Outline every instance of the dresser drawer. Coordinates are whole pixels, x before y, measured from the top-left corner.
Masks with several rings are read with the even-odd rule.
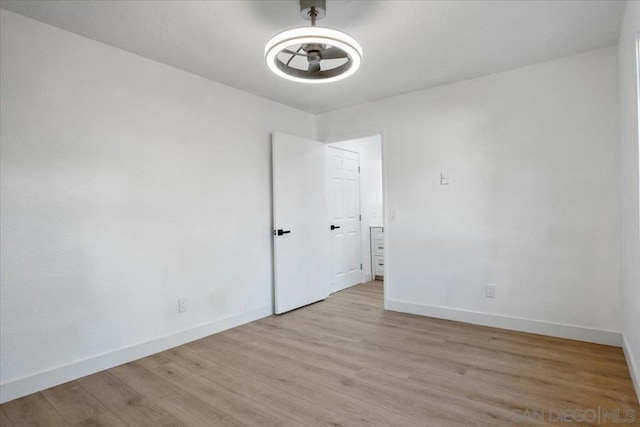
[[[384,257],[382,256],[375,256],[374,259],[374,270],[376,274],[382,275],[384,271]]]
[[[385,252],[384,235],[384,231],[383,227],[378,226],[370,228],[370,242],[371,264],[371,269],[372,277],[376,280],[382,280],[384,273],[384,258]]]
[[[381,258],[384,254],[384,240],[380,239],[375,239],[373,247],[375,257],[376,256],[381,256]]]
[[[378,227],[374,228],[372,233],[375,240],[382,239],[384,239],[384,232],[382,227]]]

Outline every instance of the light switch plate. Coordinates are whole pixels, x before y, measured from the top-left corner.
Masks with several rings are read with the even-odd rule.
[[[449,185],[449,173],[447,172],[441,172],[440,177],[440,184],[443,185]]]

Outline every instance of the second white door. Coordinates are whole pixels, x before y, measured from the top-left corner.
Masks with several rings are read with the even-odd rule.
[[[336,292],[361,282],[360,231],[361,226],[360,207],[360,187],[359,154],[333,147],[328,147],[328,163],[329,213],[331,240],[330,251],[330,262],[331,292]]]

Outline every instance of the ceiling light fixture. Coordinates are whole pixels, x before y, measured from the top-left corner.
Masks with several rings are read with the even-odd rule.
[[[279,33],[269,40],[265,48],[265,59],[268,66],[275,74],[290,80],[307,83],[326,83],[341,80],[353,74],[359,67],[362,61],[362,48],[354,38],[340,31],[316,26],[316,20],[321,19],[326,15],[326,0],[300,0],[300,12],[302,17],[311,21],[311,27],[304,27],[296,28]]]

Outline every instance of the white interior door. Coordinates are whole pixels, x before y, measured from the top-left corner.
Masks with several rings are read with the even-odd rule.
[[[361,222],[360,209],[360,187],[359,154],[357,153],[333,147],[328,147],[328,173],[330,237],[330,272],[331,292],[335,292],[357,284],[361,282],[360,235]]]
[[[325,146],[321,142],[275,132],[272,139],[273,178],[274,240],[275,313],[282,313],[326,298],[329,293],[327,269],[328,263],[328,236],[326,190]]]

